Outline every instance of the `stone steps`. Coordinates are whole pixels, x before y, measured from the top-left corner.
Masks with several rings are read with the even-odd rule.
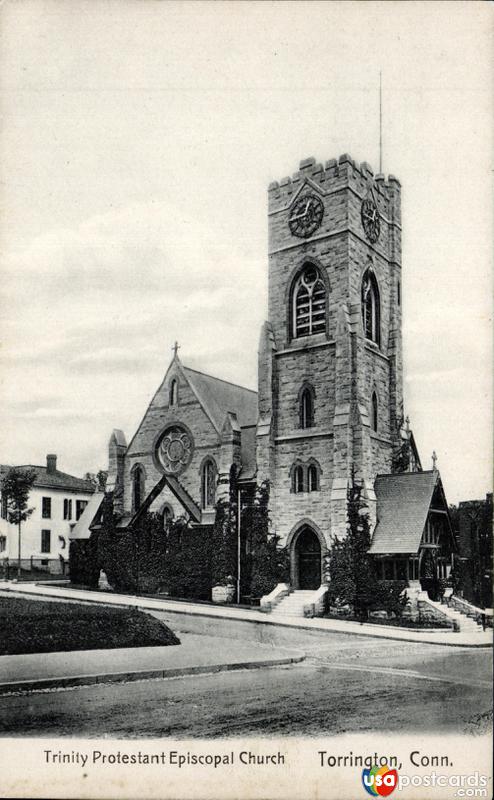
[[[309,604],[316,592],[316,590],[298,590],[291,593],[283,598],[275,607],[272,612],[272,615],[279,616],[302,617],[304,616],[304,607]]]
[[[483,633],[482,626],[478,624],[476,620],[449,606],[436,601],[428,600],[429,603],[434,606],[450,619],[454,621],[458,624],[460,631],[470,633]]]

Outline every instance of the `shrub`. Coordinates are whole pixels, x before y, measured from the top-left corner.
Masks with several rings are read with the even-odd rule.
[[[70,542],[69,551],[69,576],[72,583],[73,583],[97,589],[100,571],[98,556],[98,534],[92,533],[89,539],[74,540]]]
[[[400,619],[408,602],[406,591],[407,585],[407,581],[391,580],[378,580],[375,586],[375,594],[368,610],[384,610],[395,615]]]

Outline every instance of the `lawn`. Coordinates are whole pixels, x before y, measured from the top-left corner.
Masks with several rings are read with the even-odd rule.
[[[0,655],[96,649],[108,649],[132,647],[177,645],[181,642],[167,626],[148,614],[132,609],[74,603],[52,602],[16,597],[0,597]]]

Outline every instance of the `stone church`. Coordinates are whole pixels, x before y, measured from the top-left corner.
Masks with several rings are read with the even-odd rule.
[[[130,443],[121,430],[114,430],[109,443],[109,489],[113,494],[121,530],[133,522],[144,509],[161,513],[165,526],[171,518],[185,515],[192,524],[213,525],[217,500],[230,495],[230,483],[234,475],[239,504],[247,502],[256,484],[269,479],[272,528],[290,552],[292,590],[316,590],[325,580],[325,558],[333,536],[346,534],[347,489],[353,472],[362,485],[373,529],[371,552],[379,561],[382,578],[407,580],[412,585],[449,574],[454,545],[446,502],[438,470],[423,471],[415,442],[403,409],[401,241],[401,186],[395,176],[374,175],[368,163],[358,164],[345,154],[322,165],[311,158],[302,161],[296,174],[269,185],[268,318],[261,328],[258,355],[258,393],[187,367],[179,358],[177,346],[167,371]],[[399,469],[396,465],[396,454],[407,454]]]

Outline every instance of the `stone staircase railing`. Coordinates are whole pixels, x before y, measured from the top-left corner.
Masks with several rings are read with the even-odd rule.
[[[260,606],[260,612],[270,613],[281,600],[291,592],[291,589],[289,585],[285,583],[279,583],[270,593],[261,597]]]
[[[319,588],[315,593],[312,600],[309,604],[304,605],[304,617],[314,617],[323,616],[325,609],[325,597],[328,591],[328,586],[323,584]]]
[[[451,608],[456,610],[470,618],[475,620],[480,625],[484,625],[489,627],[493,627],[493,609],[483,609],[476,607],[464,599],[452,594],[449,596],[443,598],[444,602]]]

